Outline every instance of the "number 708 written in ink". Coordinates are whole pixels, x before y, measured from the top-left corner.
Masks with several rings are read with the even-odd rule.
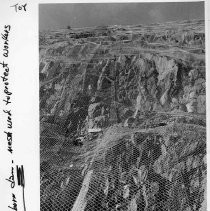
[[[13,7],[15,10],[15,12],[22,11],[26,11],[26,9],[27,3],[23,4],[20,4],[18,3],[9,7]]]

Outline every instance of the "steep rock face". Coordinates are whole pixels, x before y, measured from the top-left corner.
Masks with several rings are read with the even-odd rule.
[[[114,26],[44,32],[40,33],[40,106],[41,138],[40,142],[41,154],[41,206],[42,210],[132,210],[204,210],[205,204],[205,183],[206,173],[205,150],[205,45],[204,22],[199,20],[168,23],[145,26],[128,26],[124,27]]]

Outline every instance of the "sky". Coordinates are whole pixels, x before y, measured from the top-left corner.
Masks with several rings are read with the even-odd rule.
[[[200,19],[204,19],[204,2],[168,2],[128,3],[71,3],[61,4],[39,4],[39,30],[51,30],[65,28],[69,25],[74,28],[87,27],[91,26],[112,25],[124,25],[147,24],[161,22],[174,21],[179,20]]]

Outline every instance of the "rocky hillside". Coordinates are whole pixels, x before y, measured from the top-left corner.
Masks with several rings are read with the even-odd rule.
[[[122,26],[104,26],[91,28],[73,29],[40,32],[40,68],[40,142],[41,210],[51,211],[142,211],[206,211],[206,142],[205,91],[205,40],[204,21],[200,20],[172,22],[161,24]]]

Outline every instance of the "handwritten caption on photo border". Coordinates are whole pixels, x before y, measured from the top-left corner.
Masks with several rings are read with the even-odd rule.
[[[17,211],[20,210],[18,204],[22,203],[24,211],[26,211],[25,194],[24,192],[25,186],[24,168],[23,165],[16,165],[13,154],[15,153],[15,149],[13,147],[13,138],[14,140],[13,131],[13,118],[12,103],[13,105],[12,96],[13,94],[11,90],[11,85],[10,76],[11,72],[9,64],[10,46],[10,33],[12,29],[12,25],[7,24],[3,26],[3,30],[1,33],[1,37],[3,45],[2,48],[2,60],[0,60],[0,73],[1,81],[3,85],[3,89],[1,94],[3,103],[3,107],[1,112],[3,113],[2,117],[3,116],[7,122],[3,122],[3,132],[2,130],[4,140],[7,144],[6,150],[11,158],[11,162],[10,171],[7,178],[3,178],[9,183],[8,187],[11,191],[11,201],[8,206],[7,206],[9,210],[13,210]],[[10,6],[16,13],[21,11],[26,12],[27,8],[27,4],[18,4]],[[22,202],[18,202],[17,197],[15,191],[16,186],[22,188]]]

